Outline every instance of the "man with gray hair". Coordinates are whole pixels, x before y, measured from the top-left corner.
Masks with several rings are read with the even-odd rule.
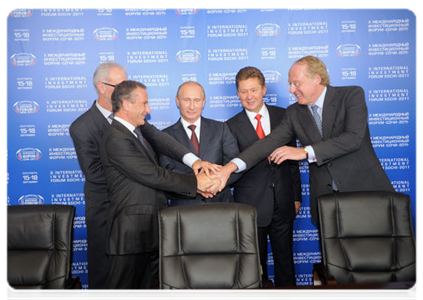
[[[93,82],[97,92],[98,96],[97,100],[93,103],[92,107],[74,121],[69,128],[70,135],[73,141],[81,170],[85,177],[84,191],[85,199],[85,220],[87,228],[87,238],[88,248],[87,252],[88,268],[88,284],[90,289],[104,289],[107,278],[109,267],[109,261],[106,251],[106,225],[107,211],[109,205],[106,180],[100,160],[99,152],[100,142],[106,128],[109,127],[112,120],[112,109],[111,96],[114,90],[114,86],[127,79],[127,74],[122,66],[114,62],[107,62],[100,65],[96,70],[93,77]]]
[[[87,253],[88,267],[88,281],[89,289],[105,289],[109,270],[109,259],[107,255],[107,236],[106,225],[107,213],[110,203],[108,197],[108,192],[105,174],[100,159],[100,142],[105,131],[109,128],[113,118],[112,95],[116,85],[128,79],[126,72],[122,66],[115,62],[106,62],[98,66],[93,76],[93,80],[98,96],[92,107],[74,121],[70,126],[69,131],[74,144],[81,170],[85,177],[84,191],[85,199],[85,218],[87,229],[87,237],[88,249]],[[160,149],[166,141],[177,142],[168,135],[163,133],[155,127],[146,122],[142,129],[144,136],[149,139],[155,149]],[[205,161],[201,161],[192,153],[191,159],[185,162],[197,173],[202,167],[207,173],[215,167]]]

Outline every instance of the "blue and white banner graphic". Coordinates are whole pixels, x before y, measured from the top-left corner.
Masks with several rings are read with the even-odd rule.
[[[180,116],[174,100],[177,88],[183,81],[192,80],[200,82],[205,88],[207,100],[203,115],[223,122],[243,109],[236,94],[235,75],[244,66],[254,66],[262,70],[266,77],[267,91],[265,103],[285,107],[297,101],[286,86],[288,70],[294,61],[306,55],[318,56],[327,64],[333,86],[359,85],[365,89],[372,142],[381,163],[396,190],[410,195],[413,203],[413,219],[415,223],[416,179],[416,18],[410,10],[295,10],[273,9],[118,9],[19,9],[11,12],[8,18],[8,87],[7,111],[8,117],[8,205],[49,204],[70,204],[77,208],[74,230],[72,274],[81,277],[84,289],[88,287],[86,254],[87,244],[85,218],[84,179],[69,132],[69,125],[91,106],[97,96],[91,80],[98,63],[113,60],[125,66],[130,79],[142,82],[147,86],[151,110],[150,122],[162,129],[174,123]],[[294,237],[294,255],[298,285],[310,285],[312,281],[312,264],[321,260],[318,233],[310,218],[308,164],[303,161],[301,165],[303,204],[295,222]],[[270,273],[273,274],[273,258],[269,255]]]

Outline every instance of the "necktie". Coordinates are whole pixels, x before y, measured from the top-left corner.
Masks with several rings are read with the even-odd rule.
[[[110,124],[111,124],[114,118],[114,116],[112,112],[108,117],[107,119]]]
[[[197,136],[195,132],[196,125],[189,125],[188,128],[192,131],[191,140],[192,143],[197,154],[198,156],[199,152],[199,144]]]
[[[261,120],[262,115],[258,114],[255,117],[255,118],[257,121],[257,123],[256,132],[260,140],[261,139],[265,137],[264,129],[263,131],[262,125],[260,120]]]
[[[134,130],[134,132],[136,135],[138,139],[141,143],[146,149],[148,152],[149,150],[146,144],[146,141],[145,141],[143,136],[139,127],[136,127]]]
[[[316,105],[313,105],[309,108],[311,108],[313,118],[314,118],[315,123],[317,127],[321,137],[323,137],[322,126],[322,121],[318,112],[318,108],[320,108]]]
[[[322,123],[322,121],[319,114],[317,110],[318,110],[319,107],[316,105],[312,105],[311,107],[312,115],[321,137],[323,138]],[[334,180],[332,178],[332,188],[334,191],[338,191],[337,185],[336,184]]]
[[[266,136],[264,131],[262,127],[261,120],[262,115],[258,114],[255,117],[255,118],[257,121],[257,123],[256,132],[260,140]],[[271,163],[270,158],[269,156],[268,159],[269,163]]]

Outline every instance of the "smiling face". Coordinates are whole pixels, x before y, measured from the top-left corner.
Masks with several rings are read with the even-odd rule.
[[[202,114],[202,110],[205,104],[205,97],[202,87],[195,83],[187,83],[180,87],[178,94],[176,97],[176,103],[180,110],[181,116],[184,120],[191,124],[198,120]]]
[[[261,85],[259,79],[255,77],[238,81],[238,88],[237,93],[242,105],[246,110],[257,113],[259,112],[263,105],[263,97],[266,95],[267,87]]]
[[[310,105],[315,103],[322,92],[325,86],[321,84],[321,77],[317,74],[311,77],[308,71],[308,65],[300,63],[295,63],[291,68],[289,72],[288,79],[290,87],[290,93],[294,94],[298,101],[298,104],[303,105]]]
[[[138,87],[131,93],[131,96],[129,100],[124,100],[126,106],[128,111],[128,120],[132,125],[136,126],[144,125],[146,116],[151,112],[150,108],[148,104],[148,95],[145,89]]]

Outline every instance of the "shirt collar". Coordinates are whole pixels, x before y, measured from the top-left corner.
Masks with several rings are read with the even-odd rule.
[[[122,125],[123,125],[130,131],[135,135],[133,136],[137,136],[134,132],[134,131],[136,127],[130,123],[123,119],[119,117],[115,116],[114,119],[115,120],[119,121]]]
[[[96,106],[102,114],[106,119],[110,116],[111,113],[112,115],[112,112],[107,110],[108,109],[103,108],[98,102],[97,100],[96,103],[95,101]]]
[[[247,115],[250,120],[251,121],[255,120],[256,115],[259,114],[263,116],[261,117],[265,119],[269,118],[269,113],[266,105],[264,103],[263,105],[259,112],[257,113],[250,111],[249,112],[246,108],[245,110]]]
[[[324,101],[327,89],[326,85],[324,88],[324,89],[321,94],[318,98],[316,102],[313,104],[316,105],[320,108],[323,109]]]
[[[201,117],[197,119],[193,124],[189,123],[181,117],[180,119],[183,126],[183,128],[187,129],[189,125],[194,125],[196,126],[196,130],[198,129],[199,131],[201,124]]]

